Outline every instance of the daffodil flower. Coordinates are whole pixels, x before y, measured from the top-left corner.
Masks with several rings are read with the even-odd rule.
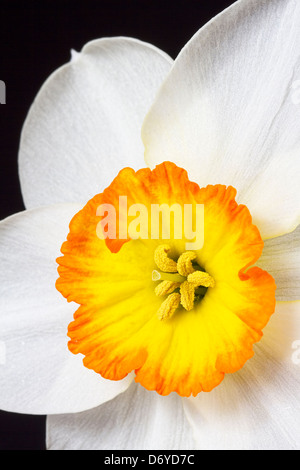
[[[19,163],[22,192],[27,210],[0,222],[1,258],[1,409],[32,414],[47,414],[48,449],[295,449],[299,444],[299,355],[300,325],[299,309],[300,257],[299,204],[300,109],[297,86],[300,76],[300,4],[293,0],[239,0],[196,33],[174,60],[153,46],[131,38],[109,38],[92,41],[47,80],[32,105],[22,132]],[[204,238],[202,247],[191,250],[186,244],[188,237],[100,237],[97,229],[105,214],[96,212],[103,203],[116,207],[120,197],[149,209],[152,204],[204,205]],[[122,211],[118,207],[115,230],[120,234]]]

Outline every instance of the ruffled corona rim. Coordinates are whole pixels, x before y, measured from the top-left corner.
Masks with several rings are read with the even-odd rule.
[[[83,364],[107,379],[119,380],[135,370],[135,380],[149,390],[155,390],[163,396],[175,391],[182,396],[196,395],[202,391],[208,392],[221,383],[225,374],[238,371],[253,354],[253,344],[262,338],[262,330],[275,310],[275,282],[267,272],[253,266],[262,254],[263,242],[246,206],[237,204],[235,200],[236,192],[234,188],[217,185],[201,188],[189,180],[186,171],[169,162],[164,162],[153,170],[143,169],[136,172],[129,168],[123,169],[105,191],[91,199],[71,221],[69,234],[61,249],[63,256],[57,259],[59,278],[55,285],[63,296],[79,305],[68,330],[70,352],[84,354]],[[187,237],[180,239],[173,238],[174,224],[169,239],[120,237],[120,196],[125,197],[128,205],[141,204],[148,209],[148,229],[151,223],[150,206],[155,204],[204,206],[203,246],[195,250],[186,250]],[[112,205],[116,210],[115,239],[99,238],[99,226],[105,215],[99,215],[99,205]],[[168,247],[167,258],[173,262],[173,271],[158,269],[156,252],[162,251],[161,246]],[[173,286],[161,283],[167,279],[153,277],[154,270],[179,276]],[[168,313],[160,317],[159,312]],[[166,308],[161,308],[164,301]]]

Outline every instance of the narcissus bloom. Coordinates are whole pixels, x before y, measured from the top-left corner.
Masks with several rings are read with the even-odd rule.
[[[300,258],[299,203],[300,109],[295,94],[300,74],[300,4],[291,0],[240,0],[206,25],[187,44],[174,62],[157,48],[130,38],[100,39],[87,44],[80,53],[73,53],[71,62],[54,73],[43,86],[31,108],[23,129],[20,150],[20,180],[27,210],[1,222],[1,336],[2,366],[1,409],[25,413],[47,414],[48,449],[296,449],[299,442],[299,364],[300,316],[299,308]],[[153,205],[174,208],[171,226],[158,237]],[[203,232],[185,223],[187,206],[204,219]],[[112,206],[115,219],[109,226],[107,213]]]

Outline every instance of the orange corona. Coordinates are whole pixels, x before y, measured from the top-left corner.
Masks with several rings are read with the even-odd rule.
[[[124,168],[106,190],[92,199],[71,221],[69,234],[61,249],[63,256],[57,259],[59,276],[56,286],[63,296],[79,305],[68,330],[70,352],[84,354],[84,365],[109,380],[119,380],[135,370],[135,380],[149,390],[155,390],[163,396],[175,391],[182,396],[196,395],[202,391],[208,392],[221,383],[225,374],[238,371],[253,354],[253,344],[261,339],[263,330],[275,308],[275,282],[268,273],[253,265],[257,263],[263,248],[263,242],[258,229],[253,223],[248,208],[235,202],[236,189],[220,185],[201,187],[189,180],[186,171],[169,162],[164,162],[153,170],[143,169],[136,172],[129,168]],[[134,239],[118,237],[118,221],[122,219],[118,202],[120,196],[126,196],[129,204],[142,204],[149,209],[152,204],[204,205],[204,243],[200,250],[186,250],[186,239]],[[116,238],[100,239],[96,232],[102,217],[96,209],[102,204],[111,204],[117,209]]]

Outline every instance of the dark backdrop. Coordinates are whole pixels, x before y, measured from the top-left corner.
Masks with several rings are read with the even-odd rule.
[[[168,53],[174,59],[179,51],[197,30],[214,16],[234,2],[222,0],[175,0],[171,1],[161,0],[88,0],[58,1],[38,0],[8,1],[0,0],[0,79],[6,83],[6,105],[0,105],[0,219],[24,209],[18,180],[17,157],[21,128],[31,103],[46,78],[56,69],[69,60],[71,47],[79,51],[86,42],[100,37],[115,36],[131,36],[151,43]],[[0,411],[0,450],[45,450],[45,416],[31,416]]]

